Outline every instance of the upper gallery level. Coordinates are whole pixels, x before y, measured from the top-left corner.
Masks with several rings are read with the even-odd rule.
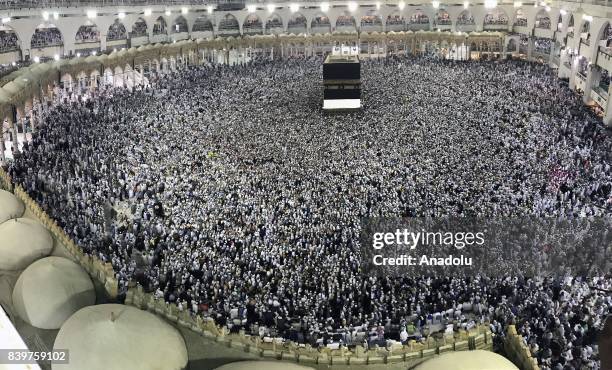
[[[174,0],[170,1],[150,0],[50,0],[36,1],[0,0],[0,64],[8,61],[1,55],[10,52],[12,60],[30,59],[36,56],[45,57],[81,55],[154,43],[223,36],[291,33],[295,34],[385,32],[431,30],[445,32],[500,31],[538,38],[554,40],[571,50],[586,54],[594,61],[599,47],[606,47],[608,38],[612,38],[608,20],[612,18],[605,1],[573,2],[563,1],[543,2],[514,2],[487,0],[483,3],[469,0],[451,3],[436,0],[346,1],[276,1],[236,3],[221,1]]]

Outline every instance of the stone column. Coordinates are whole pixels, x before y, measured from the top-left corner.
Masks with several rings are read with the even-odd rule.
[[[527,60],[531,61],[534,48],[534,38],[530,37],[529,37],[528,41]]]
[[[570,66],[571,66],[569,80],[569,85],[570,89],[575,90],[576,84],[576,76],[578,72],[578,64],[577,60],[578,56],[577,55],[572,58],[569,58]]]
[[[599,83],[601,75],[601,69],[595,65],[591,65],[588,69],[585,85],[583,97],[583,101],[586,105],[591,99],[591,92],[595,86],[597,86]]]
[[[26,129],[25,110],[25,106],[24,106],[17,108],[18,120],[19,121],[20,121],[24,138],[23,142],[26,142]]]
[[[11,127],[12,133],[12,138],[13,148],[16,150],[18,150],[18,144],[17,129],[16,122],[15,124],[12,114],[12,112],[9,116],[9,126]]]
[[[0,128],[0,164],[3,164],[5,161],[5,144],[4,139],[5,141],[4,134],[4,119]]]
[[[608,89],[608,93],[610,98],[608,98],[605,109],[605,112],[603,120],[604,124],[609,127],[612,127],[612,96],[609,94],[612,94],[612,84],[611,84]]]

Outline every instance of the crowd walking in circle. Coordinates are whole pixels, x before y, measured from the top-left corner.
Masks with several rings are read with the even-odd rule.
[[[8,172],[85,251],[113,264],[124,292],[130,279],[192,314],[212,316],[220,326],[315,344],[399,341],[419,337],[434,314],[442,312],[455,329],[487,322],[500,337],[508,324],[516,324],[543,370],[598,369],[596,334],[612,305],[610,276],[549,278],[522,275],[519,268],[513,276],[493,277],[386,278],[363,275],[360,270],[360,220],[365,217],[479,216],[484,217],[610,217],[612,210],[612,135],[547,66],[514,61],[466,62],[401,58],[362,61],[363,111],[344,115],[322,114],[321,59],[305,58],[270,61],[258,60],[235,66],[198,66],[165,75],[146,87],[100,90],[81,100],[75,90],[45,114],[44,123],[9,165]]]

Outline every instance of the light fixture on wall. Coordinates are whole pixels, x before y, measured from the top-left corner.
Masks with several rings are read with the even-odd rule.
[[[550,6],[546,6],[545,8],[546,12],[550,12],[551,10]]]
[[[348,6],[348,10],[351,12],[355,12],[357,10],[358,6],[356,2],[352,1],[350,2],[349,2],[347,6]]]
[[[61,60],[60,59],[60,58],[59,54],[55,54],[54,56],[54,60],[57,61]]]
[[[95,19],[97,16],[97,14],[95,10],[88,10],[86,14],[87,14],[87,18],[91,19]]]
[[[563,16],[567,14],[567,11],[564,9],[560,9],[560,14]]]
[[[170,9],[168,9],[165,11],[165,15],[167,16],[171,16],[172,13]]]
[[[268,12],[270,13],[274,12],[275,8],[276,8],[274,4],[268,4],[267,7]]]
[[[144,16],[147,17],[151,16],[152,12],[152,10],[150,9],[145,9],[144,12]]]
[[[34,62],[37,63],[41,62],[40,61],[40,57],[36,56],[34,58]]]
[[[438,9],[440,5],[440,2],[436,0],[432,1],[432,4],[433,8]]]
[[[121,11],[118,14],[118,18],[120,19],[124,19],[126,15],[126,13]]]
[[[299,4],[293,3],[291,4],[290,5],[290,11],[293,13],[298,12],[300,8]]]
[[[497,0],[485,0],[484,4],[485,8],[490,9],[496,8],[497,6]]]
[[[181,9],[181,13],[184,15],[188,14],[189,10],[187,7],[182,7]]]
[[[398,6],[399,10],[403,10],[405,7],[405,3],[404,1],[400,1],[398,4]]]
[[[515,8],[519,8],[522,7],[522,2],[518,1],[515,1],[513,5]]]
[[[59,18],[59,14],[58,12],[54,12],[53,15],[54,20],[58,20]]]
[[[211,5],[210,4],[207,8],[207,10],[208,14],[212,14],[214,10],[213,6]]]
[[[381,6],[381,4],[378,0],[376,3],[376,9],[379,10],[380,10]]]
[[[80,58],[81,57],[81,53],[79,52],[76,53],[77,58]]]
[[[96,56],[97,52],[95,49],[93,52],[92,50],[92,55],[95,56]]]
[[[2,23],[5,24],[10,22],[11,20],[11,18],[9,17],[3,17],[2,19]]]
[[[593,17],[589,15],[583,14],[582,17],[582,19],[588,22],[592,22],[593,18]]]
[[[320,8],[322,12],[326,12],[329,11],[329,3],[324,2],[320,4]]]
[[[463,5],[464,7],[464,9],[468,9],[470,4],[469,1],[465,1]]]
[[[256,12],[257,8],[256,5],[255,5],[252,4],[247,6],[247,10],[249,13],[253,13]]]
[[[43,20],[48,21],[49,19],[49,12],[45,11],[43,13],[42,11],[42,16]]]

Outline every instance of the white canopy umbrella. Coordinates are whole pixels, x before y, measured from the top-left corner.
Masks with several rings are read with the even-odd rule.
[[[129,306],[114,304],[106,304],[86,307],[78,311],[64,323],[57,336],[54,345],[54,350],[69,349],[69,364],[54,364],[51,369],[56,370],[181,370],[187,367],[188,355],[184,340],[178,330],[151,313]]]
[[[292,363],[276,361],[239,361],[224,365],[220,367],[216,368],[216,370],[315,370],[311,367],[307,367],[299,365]]]
[[[476,350],[472,351],[459,351],[446,353],[432,359],[426,361],[416,367],[415,370],[438,370],[442,369],[447,370],[520,370],[511,361],[496,353],[484,350]]]
[[[23,203],[13,194],[9,192],[4,190],[0,190],[0,224],[12,218],[20,217],[24,214],[25,208]]]
[[[59,329],[66,320],[81,308],[95,304],[96,296],[93,284],[90,277],[83,268],[71,260],[60,257],[46,257],[35,262],[25,269],[18,279],[14,288],[12,296],[14,309],[21,319],[33,326],[43,329]]]
[[[47,229],[41,224],[34,220],[26,218],[19,218],[10,220],[0,224],[0,270],[21,270],[40,258],[48,256],[52,252],[53,246],[53,238]]]

